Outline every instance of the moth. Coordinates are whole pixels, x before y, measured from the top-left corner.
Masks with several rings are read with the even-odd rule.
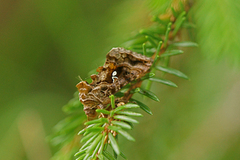
[[[137,53],[130,50],[127,50],[123,48],[117,47],[119,48],[112,48],[106,56],[106,60],[103,66],[98,67],[97,70],[98,74],[91,75],[92,82],[89,84],[85,81],[79,82],[76,86],[79,92],[79,99],[84,106],[85,114],[89,117],[96,117],[96,109],[101,109],[106,108],[111,101],[109,97],[110,95],[114,94],[119,91],[119,90],[130,82],[139,79],[149,72],[150,68],[152,64],[152,59],[143,55]]]

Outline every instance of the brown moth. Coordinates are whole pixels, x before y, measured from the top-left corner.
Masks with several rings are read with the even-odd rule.
[[[150,58],[123,48],[112,48],[106,56],[106,60],[103,66],[97,68],[97,72],[99,72],[96,76],[96,74],[91,75],[92,83],[89,84],[85,81],[79,82],[76,86],[79,92],[79,99],[84,106],[85,113],[88,117],[92,117],[96,116],[95,109],[102,109],[106,107],[111,101],[109,97],[110,95],[114,94],[127,84],[132,81],[140,78],[150,71],[149,70],[152,64],[152,59]]]

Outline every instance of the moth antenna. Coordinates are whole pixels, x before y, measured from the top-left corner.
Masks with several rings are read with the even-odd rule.
[[[83,80],[79,74],[78,76],[79,80],[82,81],[83,81]]]

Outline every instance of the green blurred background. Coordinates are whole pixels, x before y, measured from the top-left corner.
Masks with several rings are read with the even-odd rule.
[[[79,75],[84,79],[89,77],[88,72],[103,64],[107,52],[113,47],[119,46],[123,42],[130,37],[132,32],[150,25],[150,9],[144,0],[103,0],[81,1],[53,0],[49,1],[43,0],[22,0],[18,1],[10,0],[8,1],[0,1],[0,102],[0,159],[7,160],[38,160],[49,159],[52,155],[50,147],[44,140],[45,136],[52,133],[52,127],[59,121],[65,117],[61,109],[72,97],[79,79]],[[169,75],[165,77],[177,83],[179,88],[172,88],[162,85],[156,84],[151,88],[157,94],[161,101],[157,103],[145,100],[153,112],[153,116],[145,114],[143,118],[139,119],[140,123],[130,133],[136,137],[136,143],[128,142],[120,138],[120,147],[129,159],[173,160],[178,159],[197,160],[240,159],[240,75],[239,68],[233,66],[225,60],[218,61],[207,58],[207,51],[214,50],[209,43],[215,38],[213,47],[222,49],[224,44],[231,44],[239,42],[228,34],[230,29],[224,25],[229,18],[223,15],[221,31],[217,36],[212,35],[211,26],[204,25],[205,17],[211,17],[205,21],[213,22],[215,11],[228,6],[221,4],[214,8],[212,13],[204,14],[208,5],[206,0],[199,0],[193,11],[193,20],[199,25],[197,39],[200,44],[199,48],[184,49],[185,54],[173,58],[170,65],[186,73],[191,80],[187,81]],[[223,53],[234,52],[239,56],[240,48],[227,45]],[[239,11],[236,16],[232,18],[230,22],[240,21]],[[239,63],[239,58],[234,61]],[[235,34],[239,34],[238,29]]]

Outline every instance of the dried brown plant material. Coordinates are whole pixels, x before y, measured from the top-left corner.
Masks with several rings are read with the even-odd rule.
[[[88,84],[85,80],[80,82],[76,85],[79,91],[79,99],[84,106],[84,110],[86,114],[90,117],[97,116],[95,111],[97,108],[102,109],[106,107],[110,104],[110,100],[109,96],[116,93],[123,87],[130,82],[138,79],[148,73],[150,68],[152,64],[152,59],[150,58],[123,48],[112,48],[106,56],[106,63],[102,66],[97,68],[98,75],[95,74],[91,75],[92,83]]]

